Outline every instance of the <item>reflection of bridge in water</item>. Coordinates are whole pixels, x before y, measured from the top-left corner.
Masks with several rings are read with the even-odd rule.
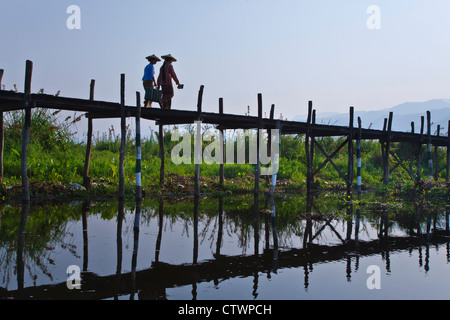
[[[192,286],[192,298],[196,299],[198,283],[212,282],[216,285],[229,279],[240,277],[253,277],[252,295],[257,296],[259,278],[263,273],[269,277],[279,269],[290,268],[304,268],[304,287],[308,288],[310,275],[314,270],[314,264],[335,261],[346,261],[347,279],[351,280],[352,270],[358,271],[360,258],[377,255],[381,255],[386,264],[386,270],[390,273],[390,256],[391,252],[419,250],[419,265],[426,271],[430,270],[429,259],[430,246],[446,245],[446,257],[450,262],[450,248],[449,211],[445,211],[445,229],[436,228],[437,213],[428,213],[422,216],[426,218],[426,229],[422,231],[421,222],[411,222],[408,236],[389,236],[389,229],[391,223],[387,210],[380,213],[377,239],[365,241],[359,240],[360,226],[360,210],[358,206],[355,215],[351,204],[347,206],[347,211],[352,217],[345,222],[347,228],[345,235],[341,235],[332,225],[333,217],[329,218],[322,215],[306,215],[306,227],[303,234],[303,248],[279,249],[276,222],[275,202],[270,200],[271,206],[270,214],[264,216],[264,229],[261,229],[259,209],[255,210],[254,237],[254,255],[225,256],[221,254],[223,234],[223,199],[219,198],[219,224],[215,259],[198,262],[198,233],[199,197],[194,200],[194,240],[192,264],[175,265],[159,262],[159,256],[163,232],[164,204],[161,199],[159,210],[159,229],[155,253],[155,261],[149,269],[136,271],[139,241],[140,202],[137,203],[134,226],[134,243],[132,259],[132,272],[122,274],[122,226],[124,215],[124,203],[119,203],[117,230],[117,273],[107,276],[99,276],[90,272],[82,273],[82,290],[68,290],[66,282],[54,285],[45,285],[34,287],[24,287],[24,274],[23,259],[24,233],[29,207],[24,205],[21,220],[17,256],[17,268],[18,290],[10,291],[0,288],[0,297],[5,298],[28,299],[105,299],[128,295],[133,300],[136,296],[141,299],[166,299],[166,289],[183,286]],[[327,227],[335,234],[341,243],[333,245],[322,245],[312,243]],[[86,204],[83,208],[83,237],[84,243],[83,270],[87,270],[88,258],[87,213],[90,205]],[[259,253],[260,235],[265,235],[265,249]],[[314,206],[312,196],[307,203],[307,212],[312,212]],[[322,223],[322,227],[313,231],[313,221]],[[420,213],[416,213],[415,218],[419,218]]]

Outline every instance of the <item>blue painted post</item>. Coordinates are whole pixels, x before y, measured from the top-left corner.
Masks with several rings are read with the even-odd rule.
[[[141,161],[142,157],[141,144],[141,127],[140,123],[141,117],[141,104],[140,93],[136,92],[137,109],[136,116],[136,172],[136,200],[142,200],[142,178],[141,167],[142,169]]]
[[[362,175],[361,177],[362,171],[362,165],[361,148],[362,128],[361,118],[359,116],[358,119],[358,128],[357,149],[357,181],[358,195],[358,199],[359,201],[361,196],[362,180]]]
[[[348,163],[347,184],[347,196],[350,197],[352,192],[352,188],[354,169],[354,151],[353,147],[354,125],[354,107],[350,107],[350,115],[349,126],[348,147]]]

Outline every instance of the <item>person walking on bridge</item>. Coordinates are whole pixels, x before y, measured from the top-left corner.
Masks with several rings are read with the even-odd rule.
[[[144,89],[147,91],[149,87],[150,88],[152,89],[156,87],[155,75],[155,71],[154,66],[157,62],[162,61],[156,55],[152,55],[145,58],[149,61],[149,64],[145,67],[143,79],[142,78]],[[148,107],[151,108],[152,106],[152,101],[146,99],[144,102],[144,107]]]
[[[161,108],[165,110],[170,110],[172,105],[172,99],[174,95],[174,90],[172,81],[173,79],[180,89],[180,83],[174,70],[172,63],[177,61],[173,56],[169,54],[169,55],[162,56],[165,62],[161,68],[157,83],[158,90],[161,86],[162,90]]]

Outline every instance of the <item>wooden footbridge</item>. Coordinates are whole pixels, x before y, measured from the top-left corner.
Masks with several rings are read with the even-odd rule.
[[[32,108],[43,108],[85,112],[88,119],[87,147],[84,174],[84,186],[90,188],[89,166],[92,142],[93,120],[103,118],[121,118],[121,145],[119,165],[119,198],[124,198],[124,167],[126,128],[125,118],[130,117],[136,118],[138,156],[137,161],[137,172],[140,178],[140,118],[154,120],[159,125],[161,156],[161,183],[164,183],[164,160],[163,125],[191,124],[196,121],[217,126],[221,131],[229,129],[279,129],[281,135],[298,134],[306,134],[305,147],[307,159],[307,185],[310,190],[316,174],[329,163],[334,167],[347,185],[347,190],[350,195],[354,178],[354,159],[356,154],[358,161],[358,188],[361,184],[360,173],[361,155],[359,147],[361,140],[378,140],[382,146],[383,164],[383,183],[388,184],[390,171],[401,166],[414,180],[419,180],[421,172],[420,164],[425,154],[428,158],[429,176],[437,180],[439,173],[446,171],[446,180],[449,181],[450,163],[450,138],[440,135],[441,127],[437,128],[438,135],[432,135],[430,111],[422,118],[420,131],[416,133],[412,122],[412,132],[398,132],[392,130],[393,112],[386,118],[383,130],[366,129],[362,127],[360,117],[355,127],[354,108],[350,106],[349,117],[349,126],[342,126],[318,124],[314,121],[316,112],[311,101],[308,105],[308,116],[306,122],[287,121],[274,118],[274,105],[271,106],[269,118],[263,118],[263,109],[262,94],[258,95],[258,117],[224,113],[223,98],[219,99],[219,113],[202,112],[203,85],[199,90],[197,110],[166,110],[141,108],[140,92],[136,92],[136,106],[125,106],[125,75],[121,74],[121,101],[117,103],[94,100],[94,92],[95,80],[91,81],[89,99],[68,98],[43,94],[33,94],[31,88],[33,62],[26,61],[25,88],[23,93],[0,90],[0,160],[1,180],[3,176],[3,150],[4,140],[3,113],[16,110],[25,110],[21,163],[23,198],[24,202],[30,200],[27,172],[27,149],[30,135],[31,113]],[[411,150],[410,162],[417,161],[417,172],[413,172],[411,164],[409,168],[390,150],[390,143],[403,142],[411,144],[413,150],[420,150],[416,160]],[[319,137],[348,137],[330,156],[315,138]],[[348,165],[347,172],[342,172],[333,161],[333,157],[344,147],[348,147]],[[436,167],[437,148],[447,148],[446,164],[443,168]],[[326,160],[316,168],[312,168],[315,149],[325,156]],[[195,194],[200,196],[199,180],[200,168],[197,164],[195,182]],[[259,192],[259,168],[260,164],[258,159],[255,181],[255,193]],[[137,181],[137,197],[142,197],[140,181]],[[223,165],[221,165],[220,182],[223,183]],[[0,69],[0,88],[4,71]],[[391,167],[390,163],[393,159],[396,163]],[[431,152],[435,147],[435,157]],[[353,142],[356,141],[356,153]],[[426,146],[422,152],[422,145]]]

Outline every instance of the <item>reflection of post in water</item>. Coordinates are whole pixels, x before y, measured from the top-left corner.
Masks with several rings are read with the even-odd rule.
[[[352,232],[353,228],[353,204],[354,203],[351,202],[347,203],[347,228],[346,241],[347,243],[351,241]]]
[[[89,201],[85,201],[82,206],[82,219],[83,239],[83,272],[86,272],[88,268],[88,234],[87,215],[90,210],[90,203]]]
[[[200,197],[195,195],[194,200],[194,237],[193,258],[193,263],[195,266],[198,262],[198,225],[199,205]],[[197,300],[197,283],[195,275],[193,278],[192,291],[192,300]]]
[[[346,270],[346,274],[347,282],[351,282],[351,255],[349,254],[347,254]]]
[[[195,197],[194,204],[194,227],[193,225],[194,233],[194,238],[193,257],[193,264],[197,264],[198,262],[198,226],[199,220],[198,222],[199,208],[199,201],[200,201],[199,197]]]
[[[161,246],[162,236],[163,229],[164,209],[164,199],[161,197],[159,201],[159,213],[158,230],[158,234],[156,243],[155,256],[155,263],[157,263],[159,262],[159,258]]]
[[[134,236],[133,252],[132,256],[131,277],[131,288],[132,288],[130,296],[130,300],[134,300],[134,295],[136,291],[136,277],[137,259],[139,240],[140,224],[141,208],[142,202],[141,198],[137,197],[136,202],[136,208],[134,224],[133,232]]]
[[[221,195],[219,198],[219,205],[218,226],[218,233],[216,247],[216,251],[214,257],[217,259],[219,259],[221,255],[221,249],[223,238],[223,198]],[[219,285],[219,277],[214,278],[214,285],[217,286]]]
[[[118,295],[121,275],[122,267],[122,249],[123,251],[122,244],[122,227],[124,215],[124,201],[120,200],[118,204],[117,230],[116,245],[117,243],[117,256],[116,279],[116,291],[114,295],[114,299],[116,300],[118,299]]]
[[[269,191],[266,198],[265,205],[264,223],[265,235],[265,245],[263,250],[266,251],[270,250],[270,228],[269,215],[267,214],[269,203],[269,199],[271,196],[270,191]]]
[[[425,251],[425,264],[424,269],[426,273],[430,270],[429,262],[430,254],[430,247],[429,243],[431,239],[431,233],[432,217],[432,213],[428,211],[427,218],[426,238]]]
[[[304,271],[304,288],[306,292],[308,291],[309,283],[309,273],[310,273],[308,268],[308,264],[306,261],[303,267]]]
[[[255,192],[254,199],[254,252],[255,256],[259,256],[259,194]]]
[[[221,251],[222,242],[223,236],[223,198],[221,195],[219,198],[219,208],[218,225],[218,235],[216,247],[216,258],[220,257]]]
[[[361,216],[361,207],[358,203],[358,206],[356,212],[355,229],[355,249],[358,250],[359,248],[359,235]]]
[[[450,223],[449,219],[450,213],[450,206],[447,206],[446,209],[446,215],[445,213],[446,219],[445,228],[448,233],[450,230]]]
[[[276,273],[278,265],[278,239],[276,221],[276,209],[275,202],[273,196],[273,194],[270,195],[271,211],[271,222],[272,226],[273,246],[273,271]]]
[[[387,207],[382,210],[382,212],[380,218],[380,226],[379,237],[383,244],[385,249],[385,251],[382,250],[381,253],[382,258],[385,260],[386,264],[386,271],[390,273],[390,252],[387,241],[389,236],[389,233],[388,233],[390,225],[389,216],[389,212],[388,207]]]
[[[17,276],[18,288],[19,296],[21,296],[23,292],[24,286],[24,265],[23,254],[25,243],[25,229],[30,209],[30,202],[24,201],[22,204],[22,210],[20,219],[18,239],[17,250]]]
[[[313,200],[313,196],[311,192],[307,192],[306,214],[307,219],[306,222],[306,227],[304,232],[303,247],[306,248],[308,243],[312,241],[312,214]]]
[[[259,255],[259,193],[255,192],[254,197],[254,258],[257,259]],[[253,289],[252,294],[255,299],[257,298],[258,294],[259,274],[257,268],[254,272],[253,277]]]
[[[447,206],[446,209],[445,217],[446,220],[445,225],[445,229],[447,233],[450,232],[450,223],[449,219],[450,213],[450,206]],[[450,242],[447,242],[446,247],[447,257],[447,261],[450,262]]]

